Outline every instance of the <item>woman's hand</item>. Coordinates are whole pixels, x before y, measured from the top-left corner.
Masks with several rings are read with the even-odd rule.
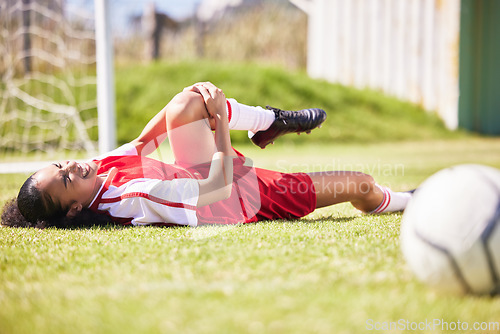
[[[226,98],[222,90],[209,82],[200,82],[184,89],[184,91],[192,91],[198,93],[203,97],[209,117],[215,119],[215,141],[217,152],[213,157],[208,178],[203,180],[199,180],[200,190],[200,195],[198,201],[198,206],[206,205],[229,197],[232,191],[233,173],[233,158],[237,157],[231,145],[226,107]]]
[[[228,118],[226,108],[226,98],[223,91],[208,81],[203,83],[198,83],[186,89],[196,92],[202,95],[210,118],[215,119],[215,141],[218,152],[213,157],[208,178],[204,180],[199,180],[200,190],[200,195],[198,201],[198,206],[202,206],[222,200],[227,198],[231,195],[233,178],[233,164],[232,160],[235,156],[234,151],[231,147],[228,124]]]
[[[229,126],[228,115],[226,107],[226,97],[220,88],[209,82],[200,82],[184,89],[184,91],[192,91],[200,94],[204,100],[205,106],[210,118],[215,119],[215,142],[218,151],[223,153],[227,156],[234,156],[235,154],[231,146],[229,131]]]
[[[214,119],[217,121],[221,121],[227,120],[226,103],[226,98],[222,90],[210,82],[200,82],[185,88],[184,91],[193,91],[199,93],[203,97],[209,117]]]

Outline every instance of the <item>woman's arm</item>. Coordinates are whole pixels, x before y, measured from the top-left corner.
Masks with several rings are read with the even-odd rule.
[[[166,118],[166,108],[164,108],[150,120],[144,128],[140,135],[130,143],[136,147],[138,155],[146,156],[154,151],[163,141],[167,137]]]
[[[233,177],[232,160],[236,155],[231,145],[229,133],[228,118],[226,110],[226,98],[222,91],[211,83],[198,83],[185,89],[184,91],[191,91],[201,95],[205,104],[206,110],[208,112],[209,120],[215,130],[215,141],[217,153],[213,155],[209,176],[203,180],[199,180],[199,193],[198,206],[203,206],[228,198],[231,193]],[[137,154],[145,156],[154,151],[167,136],[166,115],[167,108],[164,108],[155,116],[151,119],[137,138],[130,143],[137,149]]]
[[[167,124],[166,126],[168,104],[147,123],[140,135],[130,143],[137,149],[138,155],[146,156],[156,150],[161,143],[167,138]],[[194,92],[201,95],[200,91],[198,88],[205,84],[210,84],[208,83],[196,83],[194,85],[184,88],[183,93],[188,92]],[[168,103],[186,103],[186,107],[190,106],[188,101],[187,103],[183,98],[178,99],[174,98]],[[209,115],[204,115],[201,117],[206,117]],[[177,95],[183,94],[181,93]]]
[[[228,198],[231,194],[233,178],[233,159],[236,155],[231,145],[226,108],[226,98],[222,91],[211,83],[205,83],[197,86],[197,91],[203,96],[207,110],[210,116],[215,122],[215,142],[217,150],[212,159],[209,175],[206,179],[199,181],[199,193],[198,206],[204,206]]]

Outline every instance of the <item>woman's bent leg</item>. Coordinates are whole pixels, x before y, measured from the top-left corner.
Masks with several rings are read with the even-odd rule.
[[[200,94],[193,92],[182,92],[175,96],[166,107],[166,115],[167,131],[170,143],[176,162],[186,166],[193,166],[210,162],[214,153],[216,152],[216,148],[212,131],[212,125],[213,121],[209,119],[203,99]]]

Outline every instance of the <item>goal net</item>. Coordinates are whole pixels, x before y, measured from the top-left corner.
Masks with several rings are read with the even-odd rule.
[[[29,160],[46,160],[59,159],[69,156],[74,157],[80,152],[80,156],[88,156],[96,153],[98,132],[97,122],[96,64],[95,26],[92,0],[1,0],[0,6],[0,173],[22,171],[23,166],[33,169],[33,164],[23,163]]]

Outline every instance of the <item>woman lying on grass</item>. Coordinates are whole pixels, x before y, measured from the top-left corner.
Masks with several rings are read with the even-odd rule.
[[[16,227],[61,227],[98,225],[110,222],[127,225],[173,225],[234,224],[276,219],[295,219],[305,216],[317,208],[350,201],[354,207],[366,213],[378,213],[404,210],[411,193],[394,192],[376,184],[371,176],[357,172],[284,173],[252,167],[249,159],[233,149],[230,142],[229,129],[248,130],[252,141],[262,148],[283,134],[294,132],[308,132],[321,125],[327,115],[322,109],[307,109],[293,112],[270,108],[251,107],[226,99],[222,91],[210,83],[197,83],[178,94],[146,126],[139,137],[104,156],[85,163],[67,161],[54,164],[41,169],[26,180],[17,197],[6,204],[2,216],[2,225]],[[147,157],[168,134],[176,164],[167,164]]]

